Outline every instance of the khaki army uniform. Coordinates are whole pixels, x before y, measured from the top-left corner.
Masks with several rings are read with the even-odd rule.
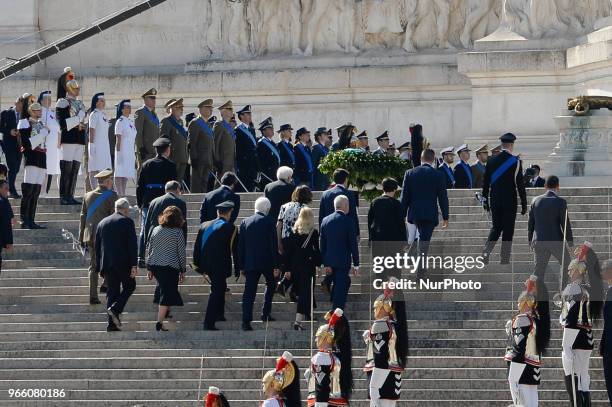
[[[172,125],[171,120],[174,118],[170,115],[161,120],[161,135],[168,138],[171,143],[171,154],[169,159],[176,164],[177,172],[177,180],[180,184],[183,181],[188,161],[188,153],[187,149],[188,143],[187,133],[185,130],[185,135],[182,135],[177,128]],[[180,126],[183,126],[183,122],[182,118],[177,120]]]
[[[228,130],[223,120],[221,120],[215,124],[214,131],[214,142],[215,146],[214,155],[215,166],[218,172],[218,178],[220,179],[227,172],[234,172],[235,170],[236,155],[235,148],[235,138]]]
[[[134,120],[137,133],[135,142],[138,166],[139,171],[144,162],[156,156],[153,146],[153,142],[158,139],[160,134],[159,123],[156,113],[149,110],[146,106],[143,106],[134,112]],[[144,112],[146,108],[149,112]]]
[[[209,174],[213,166],[215,144],[213,130],[207,122],[200,115],[190,122],[188,129],[188,135],[189,153],[192,171],[191,186],[191,192],[196,193],[207,192],[207,187]],[[210,135],[202,128],[210,128]]]

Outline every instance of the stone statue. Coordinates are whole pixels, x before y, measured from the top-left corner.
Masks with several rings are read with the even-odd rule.
[[[569,98],[567,101],[567,106],[568,110],[573,110],[577,116],[583,116],[587,115],[591,110],[603,108],[607,108],[608,110],[612,110],[612,97],[602,96],[580,96],[573,98]]]

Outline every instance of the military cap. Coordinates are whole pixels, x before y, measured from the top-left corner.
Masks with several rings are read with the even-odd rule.
[[[340,133],[341,132],[348,127],[348,124],[344,124],[340,126],[335,129]]]
[[[514,143],[515,139],[516,141],[516,137],[514,134],[510,133],[505,133],[499,138],[502,143]]]
[[[159,137],[158,139],[153,142],[153,147],[165,147],[170,145],[171,143],[169,139],[165,137]]]
[[[444,148],[440,151],[440,154],[452,154],[454,149],[453,145],[448,147]]]
[[[169,108],[176,108],[183,107],[183,98],[180,98],[176,100],[168,105]]]
[[[236,112],[239,115],[246,113],[251,113],[251,105],[247,105],[243,107],[243,108]]]
[[[480,153],[488,152],[488,145],[486,144],[482,146],[476,150],[475,151],[477,154]]]
[[[151,88],[142,95],[142,98],[151,97],[156,97],[157,93],[157,91],[155,88]]]
[[[273,127],[272,119],[273,118],[269,117],[267,118],[259,124],[259,130],[262,131],[267,128],[269,128]]]
[[[491,153],[493,154],[495,152],[499,153],[502,150],[502,146],[500,145],[497,146],[491,149]]]
[[[299,129],[298,129],[296,133],[296,137],[299,137],[304,134],[310,134],[310,132],[307,128],[303,127]]]
[[[104,180],[113,176],[113,171],[110,169],[106,169],[104,170],[103,170],[94,175],[94,178],[101,180]]]
[[[228,100],[227,102],[217,108],[220,109],[218,110],[225,109],[233,110],[233,104],[231,100]]]
[[[170,99],[164,104],[164,108],[169,108],[171,104],[175,102],[178,99],[172,98]]]
[[[467,144],[463,144],[457,148],[456,153],[458,154],[464,151],[471,151],[468,147],[468,145]]]
[[[411,149],[411,145],[410,141],[407,141],[399,146],[398,149],[401,150]]]
[[[207,107],[213,107],[213,99],[207,99],[201,102],[197,105],[198,108]]]
[[[387,130],[385,130],[382,134],[375,138],[379,142],[385,140],[389,140],[389,134]]]
[[[278,131],[279,133],[286,130],[293,130],[293,129],[290,124],[285,124],[281,125]]]
[[[541,167],[540,166],[536,164],[532,164],[530,167],[530,168],[535,169],[538,171],[541,171]]]
[[[330,135],[331,135],[332,131],[331,129],[327,129],[326,127],[320,127],[316,129],[315,135],[325,134],[326,133]]]
[[[216,209],[220,209],[225,210],[234,208],[234,204],[233,202],[228,200],[220,203],[215,206]]]
[[[357,135],[357,139],[368,139],[367,131],[363,130],[365,131],[363,131],[359,134]]]

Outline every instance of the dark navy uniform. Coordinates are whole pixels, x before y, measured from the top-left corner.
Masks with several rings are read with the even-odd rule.
[[[455,184],[455,178],[453,173],[453,169],[446,163],[442,163],[437,169],[439,171],[443,174],[444,174],[445,178],[446,189],[450,189],[454,188]]]
[[[326,157],[329,152],[329,148],[326,147],[322,144],[317,143],[313,147],[311,154],[313,163],[314,170],[313,179],[313,190],[318,191],[323,191],[327,189],[330,183],[329,177],[319,171],[318,167],[322,160]]]
[[[280,165],[289,167],[295,169],[296,160],[295,155],[293,151],[293,147],[289,141],[282,140],[277,144],[277,148],[280,155]]]
[[[295,185],[305,184],[312,189],[313,187],[314,166],[310,149],[301,143],[297,143],[294,148],[295,166],[293,176]]]
[[[152,200],[160,196],[164,195],[164,191],[165,183],[172,180],[176,180],[177,175],[176,170],[176,165],[167,158],[160,156],[156,156],[155,158],[148,160],[143,164],[141,172],[138,179],[136,194],[138,207],[143,208],[147,208]]]
[[[473,179],[472,172],[470,165],[463,161],[459,161],[456,165],[453,171],[453,175],[455,180],[455,185],[453,186],[457,189],[470,189],[474,187],[473,183]]]
[[[236,243],[237,228],[231,223],[221,218],[203,223],[200,228],[194,245],[193,260],[198,272],[203,275],[207,275],[210,280],[211,287],[204,322],[204,329],[215,329],[215,322],[223,319],[225,302],[226,280],[232,273],[232,258],[236,258]]]
[[[248,126],[243,123],[235,128],[236,138],[236,149],[237,171],[237,175],[249,192],[254,192],[255,180],[257,173],[257,144],[255,129],[252,125]]]
[[[486,262],[500,235],[502,236],[501,263],[505,264],[509,263],[518,202],[517,191],[521,202],[521,214],[525,214],[527,210],[526,192],[523,179],[522,165],[520,159],[506,150],[502,150],[500,154],[490,159],[487,163],[483,180],[482,196],[486,199],[487,205],[485,209],[490,209],[492,217],[492,226],[483,252]],[[510,134],[510,136],[505,135],[501,137],[502,141],[510,139],[514,140],[515,136]]]
[[[269,183],[276,180],[276,172],[281,165],[281,157],[277,147],[273,142],[265,137],[262,137],[259,141],[257,147],[258,168],[261,173],[261,184],[262,188]]]

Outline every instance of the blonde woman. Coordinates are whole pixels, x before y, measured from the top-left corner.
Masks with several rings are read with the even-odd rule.
[[[319,234],[315,227],[315,221],[313,211],[309,207],[303,206],[300,211],[291,233],[286,240],[284,263],[286,272],[285,277],[289,279],[293,282],[293,292],[297,293],[298,300],[297,303],[296,318],[292,328],[296,330],[303,330],[302,321],[310,320],[312,318],[311,311],[311,301],[313,286],[313,279],[316,278],[316,267],[321,264],[321,256],[319,248]]]

